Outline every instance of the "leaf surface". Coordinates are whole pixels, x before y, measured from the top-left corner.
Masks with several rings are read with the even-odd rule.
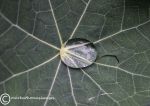
[[[150,102],[150,25],[150,4],[149,0],[133,0],[135,1],[127,0],[0,0],[0,94],[7,92],[10,96],[49,97],[55,98],[51,100],[12,100],[7,106],[149,106]],[[71,38],[83,38],[89,40],[95,44],[98,53],[98,57],[94,64],[89,67],[81,69],[72,69],[63,64],[60,59],[59,52],[61,45]]]

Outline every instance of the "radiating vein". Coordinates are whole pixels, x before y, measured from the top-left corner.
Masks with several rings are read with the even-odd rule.
[[[51,0],[47,0],[49,1],[49,3],[51,10],[52,14],[55,24],[59,38],[61,45],[63,44],[63,40],[60,32],[59,29],[56,18],[54,12],[52,5]]]
[[[103,38],[93,42],[95,44],[96,44],[103,41],[118,35],[119,34],[126,31],[133,29],[135,29],[143,25],[148,23],[149,21],[150,23],[150,20],[147,21],[142,23],[136,26],[122,30],[119,31],[115,33]]]
[[[114,98],[110,96],[110,94],[105,91],[95,80],[82,69],[80,69],[83,73],[85,75],[98,87],[102,92],[103,90],[104,95],[105,94],[112,100],[116,103],[119,105],[117,106],[120,106],[119,102],[114,99]],[[77,63],[76,65],[75,62],[71,59],[72,60],[74,65],[77,67]]]
[[[123,0],[123,13],[121,23],[121,31],[123,29],[123,25],[125,13],[125,0]]]
[[[117,66],[114,66],[100,63],[95,62],[95,64],[106,67],[117,69],[124,72],[129,74],[132,75],[146,78],[150,78],[150,76],[148,76],[140,74],[133,73],[121,68]]]
[[[69,68],[67,67],[68,74],[70,83],[71,89],[71,93],[76,106],[78,106],[78,104],[75,97],[73,87],[71,76]]]
[[[12,27],[11,25],[8,29],[7,27],[7,31],[6,29],[0,36],[1,37],[3,37]]]
[[[65,48],[70,49],[77,48],[90,44],[92,42],[88,42],[86,43],[85,43],[73,45],[66,46]]]
[[[78,22],[70,36],[69,39],[71,39],[74,35],[76,31],[82,20],[86,12],[89,5],[92,0],[89,0],[88,3],[87,3],[85,8]]]
[[[74,64],[76,68],[78,67],[74,61],[73,59],[68,56],[66,57]]]
[[[94,62],[95,64],[106,67],[117,69],[131,75],[138,76],[146,78],[150,78],[150,76],[148,76],[140,74],[133,73],[121,68],[118,66],[114,66],[100,63],[96,62]],[[68,53],[79,58],[80,59],[82,59],[82,61],[88,63],[92,63],[92,62],[88,60],[83,57],[81,57],[81,56],[77,54],[74,54],[71,52]]]
[[[56,55],[44,62],[38,65],[24,71],[16,74],[13,74],[12,76],[1,82],[0,83],[1,84],[6,82],[13,78],[21,75],[36,69],[50,62],[56,58],[57,58],[59,54]]]
[[[73,53],[70,51],[67,52],[67,53],[73,56],[74,56],[84,62],[88,64],[91,64],[92,62],[88,60],[83,57],[80,56],[80,55]]]
[[[19,26],[10,21],[6,16],[5,18],[5,15],[0,12],[0,15],[8,22],[13,26],[19,29],[25,33],[29,36],[33,38],[34,39],[35,39],[40,42],[55,49],[58,50],[59,50],[59,48],[51,44],[46,42],[47,41],[44,41],[33,35],[28,32]]]
[[[56,72],[51,85],[49,92],[47,96],[47,98],[49,98],[51,95],[52,90],[56,80],[57,76],[58,75],[61,64],[61,61],[59,61],[58,68],[57,66]],[[48,102],[49,99],[45,99],[47,100],[44,102],[44,106],[46,106]]]
[[[101,91],[104,91],[102,92],[106,95],[114,102],[119,106],[120,106],[119,102],[113,98],[110,94],[111,93],[107,93],[95,80],[87,73],[82,69],[81,69],[84,74],[98,87]]]
[[[13,75],[14,74],[11,69],[9,69],[5,63],[0,59],[0,63],[6,68],[11,75]]]
[[[17,19],[15,20],[17,20],[16,24],[18,24],[19,20],[19,14],[21,2],[21,0],[19,0],[18,3],[18,8],[17,15]]]

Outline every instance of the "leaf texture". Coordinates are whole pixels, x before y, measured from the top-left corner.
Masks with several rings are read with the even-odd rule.
[[[12,100],[7,106],[149,106],[150,104],[150,27],[150,4],[149,0],[0,0],[0,94],[6,92],[11,96],[52,97],[56,99],[50,100]],[[98,53],[98,57],[95,63],[89,67],[81,69],[73,69],[69,68],[60,61],[59,51],[63,43],[72,38],[83,38],[89,40],[95,44]],[[117,58],[110,56],[101,57],[105,55],[115,55]]]

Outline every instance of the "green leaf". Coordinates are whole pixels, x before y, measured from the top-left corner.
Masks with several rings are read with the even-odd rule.
[[[31,100],[12,100],[7,106],[149,106],[150,102],[150,25],[150,0],[71,0],[0,0],[0,94],[7,93],[12,97],[42,97],[53,97],[53,99]],[[86,39],[94,43],[95,46],[98,53],[98,57],[94,64],[86,68],[80,69],[73,69],[68,67],[62,63],[59,55],[59,51],[62,45],[71,38],[81,38]]]

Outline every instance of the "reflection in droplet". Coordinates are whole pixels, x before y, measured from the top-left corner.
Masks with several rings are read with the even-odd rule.
[[[61,59],[68,67],[77,68],[82,68],[86,67],[90,65],[96,60],[97,54],[94,44],[89,41],[85,39],[77,38],[73,39],[68,40],[68,42],[64,45],[61,47],[60,54]]]

